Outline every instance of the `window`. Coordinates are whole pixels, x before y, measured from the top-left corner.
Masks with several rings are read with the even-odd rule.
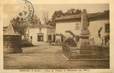
[[[32,36],[30,36],[31,41],[32,40]]]
[[[109,36],[105,36],[105,44],[109,42]]]
[[[38,33],[37,37],[37,41],[43,41],[43,33]]]
[[[53,36],[53,41],[54,43],[56,38],[55,37],[55,33]]]
[[[105,24],[105,32],[108,33],[110,32],[109,23]]]
[[[48,35],[48,41],[51,41],[52,40],[52,36],[50,35]]]

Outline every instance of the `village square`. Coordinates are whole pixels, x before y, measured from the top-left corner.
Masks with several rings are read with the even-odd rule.
[[[12,17],[10,17],[9,22],[5,20],[4,19],[3,36],[3,41],[4,65],[4,69],[105,69],[110,68],[109,64],[110,34],[109,9],[108,4],[93,4],[67,5],[58,5],[44,5],[35,5],[31,2],[27,0],[23,0],[23,5],[20,4],[16,5],[9,5],[4,6],[4,14],[5,12],[8,19],[8,16],[12,15]],[[20,10],[16,10],[18,6],[24,6],[22,7],[24,8],[20,7]]]

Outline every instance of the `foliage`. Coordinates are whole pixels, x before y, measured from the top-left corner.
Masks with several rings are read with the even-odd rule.
[[[59,17],[64,14],[63,13],[60,9],[59,11],[55,11],[53,15],[52,14],[52,19],[57,18],[55,17]]]
[[[18,16],[12,19],[10,22],[11,23],[13,27],[15,32],[17,32],[22,35],[25,35],[26,31],[30,24],[31,25],[32,24],[33,25],[40,24],[38,23],[42,24],[41,23],[37,16],[35,15],[29,20],[27,20],[25,16],[26,16],[26,12],[20,12]]]
[[[61,11],[62,10],[55,11],[53,15],[52,14],[52,19],[56,19],[54,18],[64,16],[70,15],[79,14],[81,13],[81,10],[77,9],[70,9],[65,12]]]
[[[44,10],[42,18],[44,24],[48,24],[49,20],[50,21],[48,12],[45,12]]]
[[[30,23],[33,25],[41,24],[41,22],[37,15],[34,15],[32,18]]]
[[[81,12],[81,10],[77,9],[78,10],[74,9],[71,9],[67,10],[68,11],[64,14],[67,15],[78,14],[82,13]]]
[[[24,35],[28,26],[26,21],[22,18],[18,17],[14,18],[11,20],[11,23],[14,29],[14,31],[20,33],[22,35]]]

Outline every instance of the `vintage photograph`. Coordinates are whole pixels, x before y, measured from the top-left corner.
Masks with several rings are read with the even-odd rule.
[[[109,4],[57,4],[33,4],[32,1],[28,0],[19,0],[22,2],[14,4],[4,4],[3,9],[3,15],[4,13],[3,20],[3,68],[6,69],[110,69],[110,18],[109,20],[110,15]]]

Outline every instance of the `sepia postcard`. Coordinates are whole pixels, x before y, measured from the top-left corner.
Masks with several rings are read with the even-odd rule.
[[[29,73],[36,72],[42,73],[47,72],[45,73],[52,72],[59,72],[63,73],[67,72],[82,73],[86,72],[87,73],[112,73],[114,72],[113,55],[113,42],[114,38],[113,40],[113,35],[114,33],[112,32],[114,28],[113,23],[113,11],[114,13],[113,5],[113,1],[97,0],[89,0],[85,1],[81,0],[80,1],[76,0],[55,0],[57,1],[49,0],[9,0],[0,0],[0,33],[0,46],[1,50],[0,61],[0,73],[20,73],[31,72]]]

